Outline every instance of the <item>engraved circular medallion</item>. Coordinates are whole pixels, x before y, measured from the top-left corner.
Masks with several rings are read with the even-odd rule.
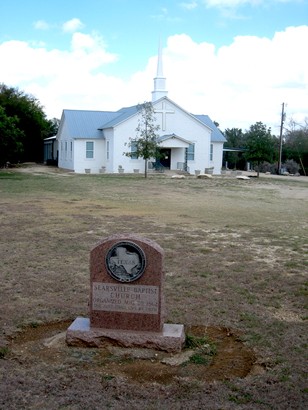
[[[144,272],[146,265],[146,260],[145,255],[143,251],[139,246],[132,242],[126,242],[122,241],[124,242],[119,242],[112,246],[108,252],[105,261],[107,270],[111,277],[118,281],[123,282],[131,282],[136,280],[140,278]]]

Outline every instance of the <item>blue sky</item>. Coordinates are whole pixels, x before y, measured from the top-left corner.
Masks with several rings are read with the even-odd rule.
[[[305,55],[308,42],[308,0],[158,0],[154,1],[136,0],[67,0],[48,2],[40,0],[12,0],[0,2],[1,25],[0,30],[0,82],[19,88],[34,95],[43,105],[48,116],[60,118],[63,108],[115,110],[125,105],[135,104],[151,98],[159,37],[163,45],[164,73],[167,78],[169,97],[188,111],[198,114],[206,114],[220,123],[222,129],[235,127],[246,128],[257,121],[265,122],[276,132],[282,102],[286,102],[290,116],[301,122],[308,116],[308,63]]]

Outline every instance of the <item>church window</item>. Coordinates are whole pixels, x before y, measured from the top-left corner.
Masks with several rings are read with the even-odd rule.
[[[189,147],[187,149],[187,160],[194,160],[195,158],[195,144],[189,144]]]
[[[65,141],[65,159],[67,159],[67,141]]]
[[[210,161],[213,161],[213,144],[210,144]]]
[[[94,142],[88,141],[86,143],[86,158],[89,159],[93,159],[94,157]]]
[[[137,152],[136,154],[137,149],[137,145],[136,142],[132,141],[131,144],[131,159],[138,159]]]
[[[72,159],[73,146],[73,142],[71,140],[70,142],[70,159]]]

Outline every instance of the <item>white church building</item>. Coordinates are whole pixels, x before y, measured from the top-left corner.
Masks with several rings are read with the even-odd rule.
[[[126,152],[134,147],[128,148],[127,143],[137,135],[136,129],[140,118],[140,113],[137,106],[127,107],[114,111],[63,110],[57,136],[58,148],[58,167],[80,173],[116,173],[120,172],[131,173],[138,169],[142,172],[144,168],[144,159],[131,156],[125,156]],[[148,162],[149,171],[169,169],[175,171],[187,171],[193,175],[196,171],[220,174],[222,165],[223,147],[225,140],[224,136],[207,115],[195,115],[188,112],[167,97],[166,79],[163,75],[161,50],[158,52],[157,74],[154,80],[154,90],[152,94],[152,100],[155,122],[159,127],[158,131],[160,152],[159,160],[154,159]]]

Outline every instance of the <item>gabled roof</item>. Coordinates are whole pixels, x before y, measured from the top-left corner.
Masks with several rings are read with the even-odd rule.
[[[186,113],[200,122],[212,131],[211,136],[211,142],[225,142],[226,140],[224,136],[221,131],[217,128],[213,121],[212,121],[208,115],[196,115],[188,112],[181,107],[173,101],[168,97],[164,96],[158,100],[153,103],[154,105],[159,102],[163,100],[167,100],[174,105]]]
[[[134,106],[128,107],[124,107],[119,110],[116,112],[114,112],[114,117],[108,121],[101,124],[102,125],[98,128],[100,129],[111,128],[115,126],[124,121],[130,117],[136,114],[138,110],[138,106],[136,105]]]
[[[65,119],[66,126],[71,137],[74,138],[89,138],[96,139],[103,138],[102,130],[108,128],[112,128],[138,113],[138,104],[130,107],[124,107],[115,112],[111,111],[99,111],[77,110],[68,110],[66,109],[62,112]],[[207,115],[196,115],[188,113],[188,114],[212,130],[211,137],[211,142],[225,142],[226,140],[221,132]],[[156,101],[155,103],[163,99],[167,99],[176,106],[178,105],[165,96],[161,99]],[[160,137],[163,138],[170,138],[174,135]],[[174,136],[186,142],[190,143],[177,136]],[[181,107],[177,106],[184,111]]]
[[[225,142],[226,140],[224,136],[214,123],[210,118],[208,115],[197,115],[191,114],[201,122],[207,126],[212,129],[211,140],[211,142]]]
[[[174,134],[163,135],[159,137],[158,136],[158,141],[161,142],[165,141],[169,139],[177,139],[184,142],[184,143],[191,144],[191,141],[185,139],[181,137],[180,137],[173,133]]]
[[[98,111],[76,110],[64,110],[63,115],[65,118],[65,124],[71,137],[74,138],[88,138],[97,139],[103,137],[102,133],[99,129],[102,123],[110,122],[117,114],[113,112],[105,111]]]

